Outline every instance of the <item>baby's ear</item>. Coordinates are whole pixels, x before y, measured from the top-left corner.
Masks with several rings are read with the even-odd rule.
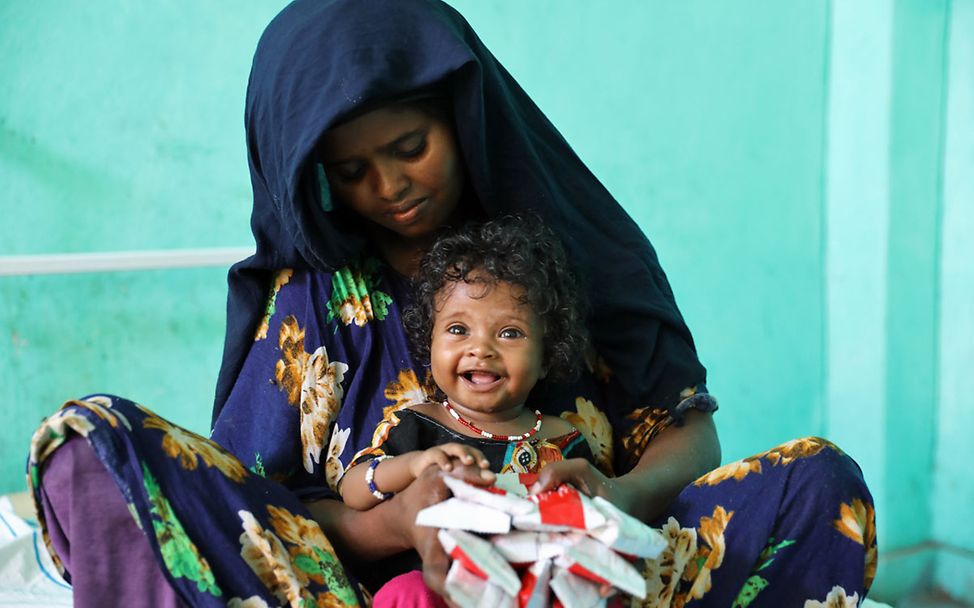
[[[547,377],[548,373],[548,367],[547,365],[543,365],[540,371],[539,378],[539,379],[543,379]]]

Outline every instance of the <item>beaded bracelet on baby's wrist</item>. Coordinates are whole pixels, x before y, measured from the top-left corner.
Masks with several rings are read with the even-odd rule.
[[[365,479],[369,491],[378,500],[383,501],[393,496],[393,493],[383,493],[377,488],[374,482],[375,470],[380,462],[391,458],[393,457],[389,455],[375,457],[369,464],[365,474]]]

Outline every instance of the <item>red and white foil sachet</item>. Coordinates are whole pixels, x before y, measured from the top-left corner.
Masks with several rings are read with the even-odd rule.
[[[453,530],[441,529],[438,534],[440,542],[446,552],[454,561],[462,564],[468,571],[489,582],[498,586],[511,596],[516,596],[520,590],[521,586],[520,578],[509,563],[495,550],[489,541],[463,530]]]
[[[445,585],[450,596],[459,606],[511,606],[542,608],[552,603],[570,608],[605,605],[598,589],[605,585],[639,598],[646,596],[646,582],[630,561],[638,557],[655,560],[667,545],[661,534],[598,496],[593,500],[568,485],[531,497],[527,490],[536,477],[503,473],[492,488],[480,488],[451,477],[444,477],[455,497],[419,512],[416,524],[441,528],[438,536],[445,550],[454,560]],[[492,534],[488,540],[470,533]]]
[[[454,561],[448,572],[445,583],[445,589],[450,598],[458,605],[466,607],[490,607],[517,608],[517,600],[504,592],[501,588],[474,574],[468,570],[458,561]]]

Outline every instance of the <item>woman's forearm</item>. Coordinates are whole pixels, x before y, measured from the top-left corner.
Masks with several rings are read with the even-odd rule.
[[[350,508],[338,500],[325,499],[305,504],[341,557],[359,561],[380,559],[408,549],[412,548],[412,540],[406,528],[399,524],[403,514],[397,514],[392,501],[386,501],[367,510],[361,511]]]
[[[702,475],[719,466],[721,454],[719,440],[711,414],[692,410],[686,412],[683,426],[674,425],[664,430],[652,440],[636,465],[629,473],[611,480],[607,498],[611,499],[621,508],[643,521],[648,522],[660,516],[684,487]]]

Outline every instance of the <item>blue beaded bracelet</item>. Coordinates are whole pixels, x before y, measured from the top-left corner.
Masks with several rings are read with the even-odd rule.
[[[394,493],[383,493],[375,485],[374,480],[375,470],[380,462],[391,458],[393,457],[389,455],[377,457],[371,461],[365,475],[365,480],[371,494],[377,499],[382,501],[392,497]]]

